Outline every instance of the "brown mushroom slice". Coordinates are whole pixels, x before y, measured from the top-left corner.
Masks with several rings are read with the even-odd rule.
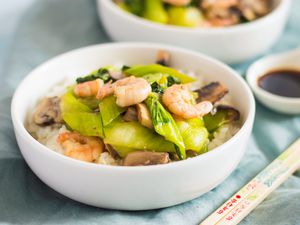
[[[123,162],[123,166],[145,166],[150,165],[165,164],[169,162],[170,161],[168,153],[161,152],[141,151],[135,151],[137,152],[132,152],[128,154],[127,155],[124,159]]]
[[[153,125],[152,120],[150,114],[150,112],[146,105],[144,103],[140,103],[136,105],[137,114],[138,120],[142,125],[151,129],[153,129]]]
[[[109,144],[105,144],[105,148],[111,156],[115,159],[116,159],[120,158],[117,152],[113,147],[113,146]]]
[[[200,89],[196,90],[196,91],[198,94],[197,102],[205,101],[209,101],[212,103],[214,103],[218,101],[224,97],[228,92],[228,89],[223,85],[218,82],[213,82],[205,86]]]
[[[137,115],[137,111],[135,107],[128,107],[128,108],[124,116],[123,115],[123,119],[127,122],[137,121],[138,119]]]
[[[44,98],[38,105],[33,117],[33,121],[38,125],[41,125],[45,126],[50,125],[57,123],[61,123],[62,121],[60,106],[60,98],[56,96],[57,97]]]
[[[270,11],[271,5],[271,1],[261,0],[240,0],[238,7],[244,17],[249,21],[251,21],[257,18],[265,15]]]
[[[170,54],[167,52],[163,50],[159,50],[157,53],[156,63],[161,65],[164,66],[170,66]]]

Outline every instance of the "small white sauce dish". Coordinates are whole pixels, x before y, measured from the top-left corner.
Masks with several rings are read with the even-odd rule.
[[[192,51],[170,46],[146,43],[117,43],[91,46],[72,51],[56,57],[46,62],[34,70],[21,82],[14,95],[11,110],[13,124],[18,144],[25,160],[36,175],[45,183],[58,192],[74,200],[94,206],[106,208],[128,210],[142,210],[166,207],[178,204],[196,198],[214,188],[227,178],[231,172],[235,169],[244,153],[253,125],[255,110],[254,98],[250,89],[244,80],[231,68],[216,60],[201,54]],[[171,52],[171,66],[197,72],[209,81],[219,81],[229,88],[233,103],[240,112],[242,120],[242,127],[232,138],[220,146],[202,155],[189,159],[163,165],[128,167],[103,165],[83,162],[65,156],[51,150],[34,139],[26,130],[24,125],[27,113],[48,90],[63,79],[74,78],[87,73],[105,65],[113,65],[120,62],[126,65],[154,63],[156,52],[161,49]]]
[[[248,69],[246,76],[247,81],[249,85],[254,93],[256,97],[262,104],[271,109],[280,113],[289,114],[300,114],[300,98],[283,97],[283,96],[273,94],[259,87],[258,83],[258,79],[262,76],[271,71],[286,69],[300,71],[300,47],[298,49],[283,53],[268,56],[261,59],[252,64]]]
[[[100,20],[103,24],[107,32],[114,41],[144,41],[171,44],[184,47],[204,53],[219,59],[224,62],[229,63],[236,63],[244,61],[260,54],[264,52],[274,44],[282,32],[287,19],[291,1],[289,0],[274,0],[275,8],[267,15],[252,22],[223,28],[189,28],[167,25],[158,24],[123,11],[110,0],[97,0],[98,4],[98,12]]]

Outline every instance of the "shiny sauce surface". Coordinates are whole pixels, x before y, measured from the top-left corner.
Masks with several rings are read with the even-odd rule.
[[[280,96],[296,98],[300,98],[300,69],[299,71],[295,70],[283,69],[281,70],[277,70],[271,71],[262,76],[258,79],[258,86],[265,90],[273,94],[280,95]]]

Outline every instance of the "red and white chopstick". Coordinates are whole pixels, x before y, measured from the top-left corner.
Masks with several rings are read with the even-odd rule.
[[[213,213],[203,221],[200,225],[233,225],[237,224],[245,217],[260,203],[274,190],[288,178],[292,174],[300,167],[300,138],[290,146],[290,147],[279,156],[268,166],[254,178]]]

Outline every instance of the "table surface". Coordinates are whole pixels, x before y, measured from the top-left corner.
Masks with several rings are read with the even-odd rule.
[[[87,206],[71,200],[54,191],[39,180],[26,164],[21,155],[15,139],[10,116],[10,104],[13,93],[17,85],[26,75],[31,70],[42,62],[60,53],[84,46],[98,43],[111,42],[98,20],[95,2],[91,0],[13,0],[2,2],[0,9],[0,79],[2,85],[0,89],[0,209],[0,224],[148,224],[197,224],[207,216],[269,163],[294,140],[300,135],[300,116],[287,116],[270,111],[258,103],[254,127],[246,153],[238,167],[229,178],[219,186],[206,194],[192,201],[177,206],[164,209],[138,212],[133,212],[109,210]],[[296,173],[274,192],[247,217],[240,223],[244,225],[293,225],[300,224],[300,175]],[[282,36],[271,50],[265,54],[280,52],[297,47],[300,43],[300,0],[294,0],[288,23]],[[231,66],[242,75],[253,60],[236,65]]]

